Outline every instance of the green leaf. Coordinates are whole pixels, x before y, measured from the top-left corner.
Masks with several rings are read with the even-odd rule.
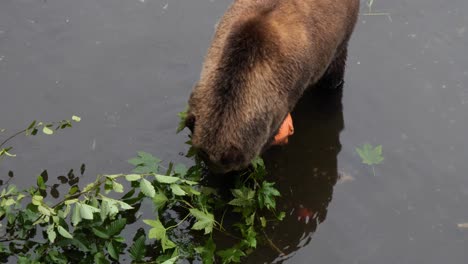
[[[137,238],[129,250],[130,255],[134,261],[138,262],[142,260],[142,259],[145,255],[146,251],[145,241],[145,237],[144,234]]]
[[[183,164],[177,164],[174,168],[175,175],[176,174],[182,176],[184,176],[187,172],[188,171],[187,167]]]
[[[190,195],[201,195],[201,192],[198,191],[190,186],[180,186],[182,189],[183,190]]]
[[[134,173],[141,174],[158,173],[159,164],[161,160],[156,158],[150,154],[145,152],[138,152],[138,157],[129,160],[128,162],[136,167],[133,171]]]
[[[80,203],[76,204],[80,206],[80,212],[81,218],[89,220],[93,220],[93,213],[98,212],[99,212],[99,209],[96,208],[86,204],[82,203]]]
[[[90,247],[95,246],[95,244],[90,242],[90,240],[88,240],[88,234],[83,232],[84,233],[78,232],[80,233],[74,234],[74,239],[63,240],[58,243],[58,246],[63,247],[75,246],[78,249],[83,252],[88,252],[90,251]]]
[[[53,249],[51,249],[47,252],[47,256],[45,257],[47,261],[50,261],[50,263],[59,264],[66,264],[68,263],[67,258],[65,255],[60,252],[60,254],[57,250]],[[44,256],[43,254],[42,256]]]
[[[257,244],[257,239],[256,241],[257,234],[254,229],[253,226],[250,226],[247,230],[242,232],[244,238],[243,243],[247,246],[251,248],[256,248]]]
[[[124,190],[123,185],[115,181],[112,182],[112,187],[115,192],[118,193],[123,193]]]
[[[173,242],[166,236],[161,240],[161,244],[163,251],[163,252],[167,250],[168,249],[175,248],[177,245]]]
[[[217,255],[221,257],[222,261],[222,263],[232,263],[232,262],[236,263],[240,263],[240,258],[246,256],[246,254],[241,250],[237,248],[230,248],[230,249],[219,251],[218,250]]]
[[[235,189],[231,190],[232,193],[235,198],[228,203],[229,204],[235,206],[243,207],[247,207],[252,206],[254,202],[255,192],[255,191],[247,187],[244,186],[240,189]]]
[[[18,255],[17,258],[18,259],[17,264],[41,264],[40,262],[33,260],[31,260],[31,257],[29,255],[25,256]]]
[[[263,159],[259,156],[256,156],[251,162],[253,167],[255,168],[253,169],[256,169],[260,167],[265,167]]]
[[[49,225],[47,229],[47,233],[49,241],[53,244],[56,238],[56,233],[54,229],[54,225]]]
[[[16,157],[16,154],[12,154],[7,151],[10,151],[12,148],[13,147],[9,147],[5,149],[0,149],[0,158],[3,155],[5,155],[9,157]]]
[[[161,263],[164,264],[174,264],[176,262],[179,257],[180,256],[177,256],[173,257]]]
[[[107,260],[102,252],[99,252],[94,255],[94,263],[97,264],[109,264],[109,261]]]
[[[145,163],[147,164],[152,163],[158,163],[162,160],[158,159],[151,154],[146,152],[140,151],[138,152],[137,152],[139,157],[140,157],[144,164]]]
[[[48,135],[52,135],[54,133],[53,130],[52,131],[49,127],[45,126],[44,126],[42,131],[43,131],[44,134]]]
[[[22,194],[18,194],[16,202],[17,201],[18,202],[22,200],[22,199],[26,197],[26,195]]]
[[[267,226],[267,222],[265,217],[261,216],[263,217],[260,217],[261,226],[264,228]]]
[[[104,188],[106,194],[108,194],[112,189],[113,191],[113,182],[112,178],[109,178],[109,176],[106,177],[108,177],[105,181]],[[94,184],[95,183],[92,183],[85,187],[84,191],[85,191],[89,188],[92,189]]]
[[[47,207],[45,207],[41,205],[38,206],[38,211],[44,215],[49,216],[51,216],[53,213],[53,211]]]
[[[115,246],[113,241],[110,241],[107,245],[107,250],[109,254],[113,259],[118,260],[119,260],[119,252],[116,246]]]
[[[255,217],[255,213],[254,213],[249,217],[246,216],[249,214],[245,214],[243,218],[244,218],[245,222],[248,226],[254,225]]]
[[[58,233],[62,236],[66,238],[73,239],[73,236],[64,228],[62,226],[58,225],[57,227]]]
[[[200,255],[202,259],[204,264],[213,264],[214,262],[214,257],[216,246],[212,238],[210,237],[207,241],[204,246],[196,247],[195,250]]]
[[[125,218],[120,218],[110,223],[109,227],[107,229],[107,234],[111,235],[109,236],[114,236],[120,234],[121,231],[125,228],[127,221]]]
[[[37,178],[37,186],[40,188],[38,189],[45,190],[46,188],[46,187],[43,177],[39,175]]]
[[[264,208],[265,207],[270,210],[272,210],[276,208],[275,196],[280,196],[280,195],[279,191],[275,188],[273,187],[275,183],[269,183],[271,182],[264,181],[261,187],[258,191],[258,200],[260,208]]]
[[[69,195],[73,195],[77,193],[79,191],[79,187],[77,186],[72,186],[69,191],[68,193]]]
[[[186,126],[185,124],[187,116],[188,107],[183,111],[178,113],[178,116],[180,120],[179,123],[178,127],[176,131],[176,133],[178,133],[183,130]]]
[[[148,237],[151,239],[157,239],[161,241],[161,243],[163,250],[164,251],[168,249],[176,247],[176,245],[172,241],[168,239],[166,232],[166,230],[162,224],[159,220],[143,220],[143,222],[153,227],[149,230]]]
[[[285,212],[281,212],[277,215],[277,219],[280,221],[281,221],[285,218],[286,214]]]
[[[157,209],[163,208],[166,203],[167,203],[168,199],[164,193],[162,192],[158,192],[153,198],[153,202]]]
[[[368,144],[364,144],[361,148],[356,148],[357,153],[358,153],[362,160],[362,163],[369,165],[377,165],[381,163],[384,159],[382,156],[382,147],[383,146],[379,145],[374,148],[372,145]]]
[[[128,159],[130,160],[126,161],[132,165],[136,166],[140,165],[144,163],[140,158],[131,158],[133,159]]]
[[[110,210],[110,203],[107,199],[103,199],[101,203],[100,210],[100,214],[102,222],[103,221],[106,219],[109,214]]]
[[[99,227],[93,227],[92,230],[93,233],[97,236],[103,239],[109,239],[110,237],[110,235],[106,232],[107,231],[103,229],[105,228]]]
[[[60,219],[64,219],[67,218],[67,217],[71,210],[71,207],[68,205],[67,205],[64,210],[59,210],[58,212],[58,216],[55,217],[54,222],[57,223],[58,223]]]
[[[48,180],[48,174],[47,170],[44,170],[40,175],[43,179],[43,180],[45,184]]]
[[[139,180],[143,177],[141,175],[137,174],[129,174],[125,176],[126,180],[130,182]]]
[[[28,131],[32,129],[36,124],[37,121],[35,120],[33,121],[32,122],[28,127],[26,130],[27,130],[27,135],[28,133]]]
[[[140,186],[142,193],[146,195],[148,197],[152,198],[155,196],[156,192],[153,186],[149,181],[144,178],[142,178],[140,182]]]
[[[76,122],[80,122],[81,120],[82,119],[78,116],[73,115],[72,118],[72,120]]]
[[[168,176],[156,174],[155,177],[158,182],[167,184],[171,184],[176,182],[180,180],[180,178],[178,177]]]
[[[189,185],[197,185],[198,183],[199,182],[187,180],[183,179],[181,179],[181,182],[185,183]]]
[[[215,222],[214,219],[214,215],[210,213],[201,211],[197,209],[189,209],[190,213],[197,219],[197,221],[192,227],[192,229],[196,230],[200,230],[204,229],[205,233],[206,234],[207,234],[211,233]]]
[[[33,205],[37,205],[37,206],[42,204],[43,200],[43,197],[38,195],[34,195],[32,198],[32,203]]]
[[[173,194],[175,195],[182,196],[186,195],[186,192],[183,190],[181,188],[178,184],[171,184],[170,187],[172,191]]]
[[[0,206],[3,207],[8,207],[16,203],[16,201],[12,198],[7,198],[9,199],[4,199],[0,200]]]
[[[162,224],[159,220],[143,220],[143,222],[152,227],[149,232],[148,237],[151,239],[156,239],[160,240],[166,236],[166,230]]]
[[[130,205],[124,202],[118,201],[117,202],[120,206],[122,210],[130,210],[134,208],[135,207],[133,207]]]
[[[77,203],[74,207],[72,214],[72,222],[73,226],[77,226],[81,221],[82,220],[80,212],[80,207],[81,207],[79,203]]]

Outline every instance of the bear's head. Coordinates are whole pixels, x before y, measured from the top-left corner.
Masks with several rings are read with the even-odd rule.
[[[281,41],[281,36],[268,19],[268,14],[263,14],[234,22],[222,21],[219,26],[205,60],[200,78],[193,90],[189,100],[189,109],[186,124],[192,131],[192,144],[197,149],[200,156],[214,171],[223,172],[242,169],[248,166],[253,158],[270,146],[283,121],[291,110],[300,95],[295,88],[299,82],[297,74],[300,70],[301,64],[292,56],[290,56]]]

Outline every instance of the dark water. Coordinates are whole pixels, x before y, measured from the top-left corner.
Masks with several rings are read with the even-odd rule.
[[[272,150],[265,155],[269,170],[284,195],[279,205],[289,213],[285,221],[267,233],[287,256],[281,256],[269,247],[262,247],[248,259],[248,263],[286,262],[291,263],[466,263],[468,259],[468,231],[457,227],[458,223],[468,222],[468,87],[468,1],[403,0],[385,1],[374,0],[373,12],[389,12],[390,16],[361,16],[350,46],[346,83],[342,94],[310,94],[294,113],[296,133],[287,147]],[[18,139],[13,142],[19,157],[2,161],[0,175],[5,175],[8,169],[15,169],[17,184],[27,186],[40,170],[47,168],[50,174],[60,174],[83,163],[88,164],[85,179],[93,179],[95,174],[128,171],[131,167],[124,162],[141,149],[165,159],[188,162],[177,153],[184,152],[186,135],[174,133],[177,123],[176,113],[184,109],[191,87],[196,80],[216,22],[230,2],[225,0],[0,0],[0,126],[16,131],[35,119],[50,121],[80,115],[84,120],[75,127],[51,137]],[[383,146],[384,163],[375,167],[375,177],[370,167],[362,164],[354,149],[365,143]]]

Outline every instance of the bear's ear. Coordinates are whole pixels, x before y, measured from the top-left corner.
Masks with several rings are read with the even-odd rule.
[[[185,120],[185,126],[189,128],[192,133],[193,133],[195,125],[195,116],[193,114],[189,114]]]
[[[232,146],[227,149],[227,150],[221,157],[220,161],[221,165],[226,166],[232,165],[235,164],[243,164],[245,160],[242,151],[236,147]]]

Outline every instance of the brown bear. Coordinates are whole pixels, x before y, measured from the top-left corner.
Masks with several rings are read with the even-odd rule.
[[[306,89],[320,81],[326,81],[330,87],[339,86],[342,82],[347,52],[347,45],[357,20],[360,0],[236,0],[225,13],[218,25],[211,45],[206,56],[199,82],[195,86],[190,97],[188,115],[186,125],[192,130],[192,143],[200,155],[213,170],[223,172],[242,169],[247,166],[255,156],[260,154],[271,145],[272,140],[285,118],[292,110]]]

